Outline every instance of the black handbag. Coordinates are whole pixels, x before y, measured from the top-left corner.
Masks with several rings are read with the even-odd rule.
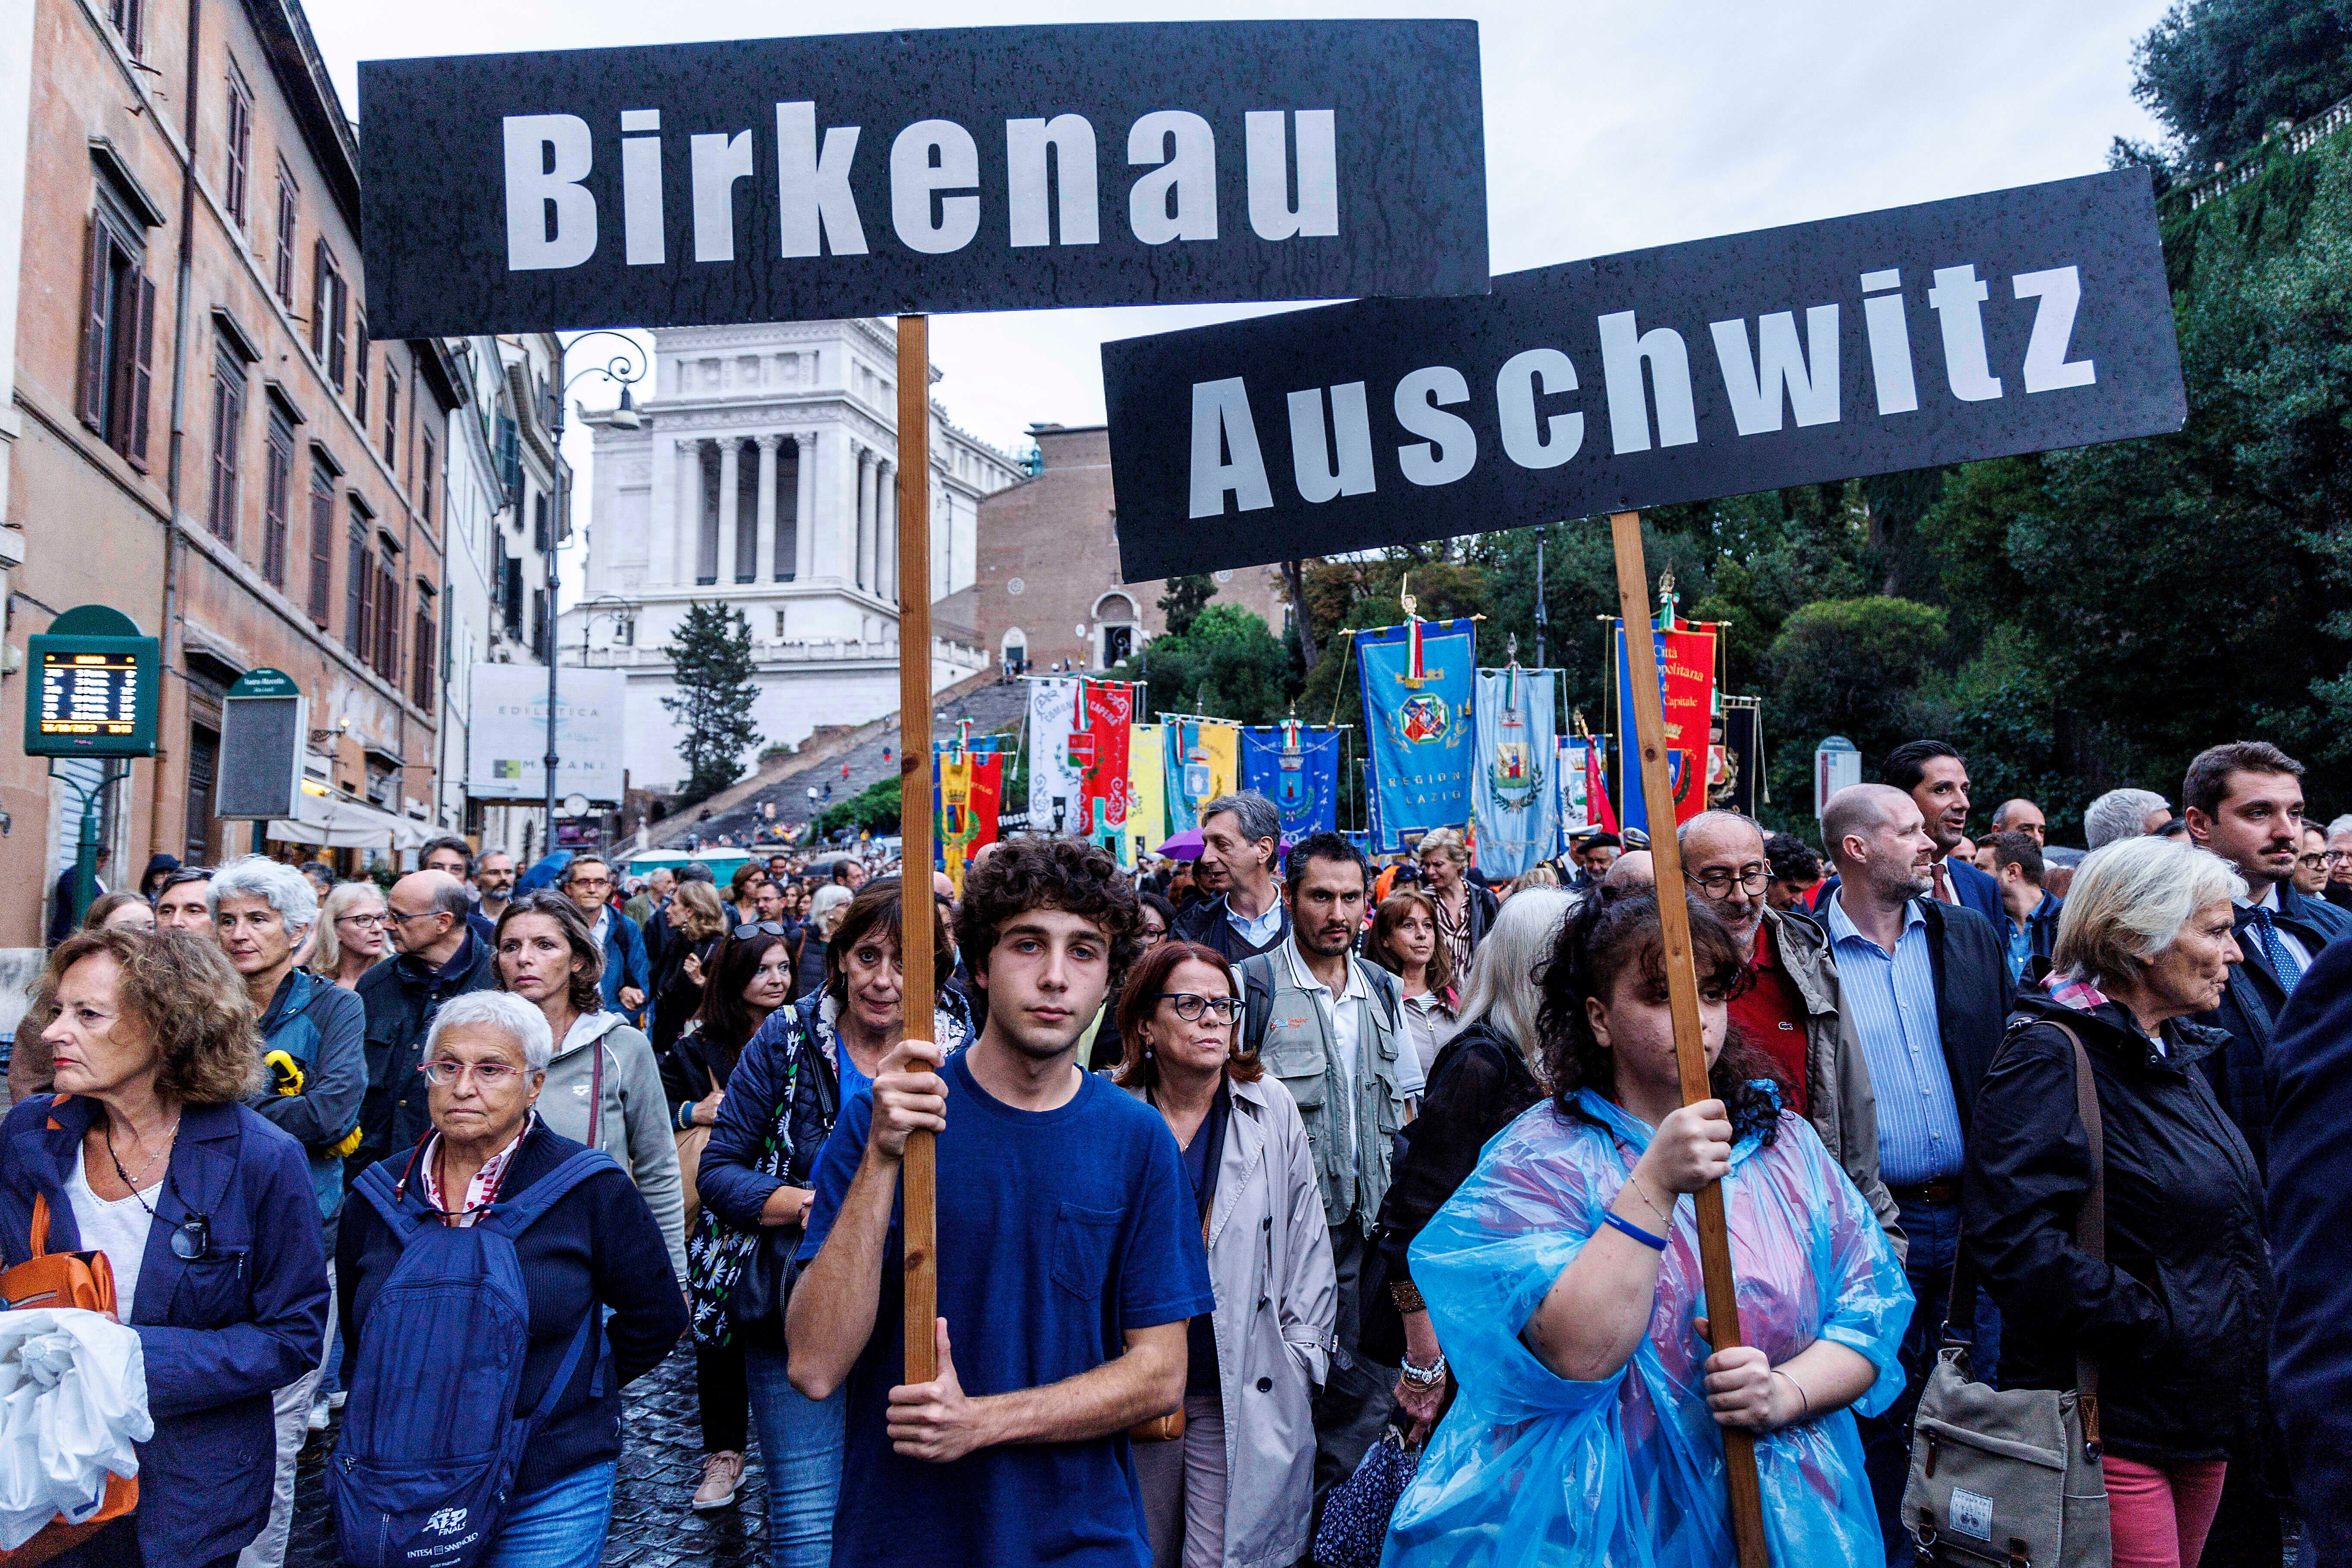
[[[803,1268],[797,1255],[804,1234],[799,1225],[762,1229],[753,1252],[746,1258],[724,1303],[725,1318],[738,1332],[781,1334],[783,1310]]]

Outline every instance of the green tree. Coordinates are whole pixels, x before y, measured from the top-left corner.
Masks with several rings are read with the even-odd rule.
[[[1189,632],[1198,617],[1214,597],[1218,587],[1212,574],[1199,574],[1172,577],[1167,580],[1167,592],[1156,602],[1164,616],[1168,634],[1181,636]]]
[[[2298,121],[2326,108],[2344,96],[2352,79],[2352,0],[2178,0],[2135,47],[2135,96],[2168,130],[2176,162],[2199,174],[2251,148],[2281,121]]]
[[[1109,672],[1114,679],[1144,680],[1148,656],[1149,703],[1153,711],[1200,711],[1247,724],[1269,724],[1286,716],[1294,692],[1291,653],[1273,637],[1263,617],[1231,604],[1219,604],[1202,610],[1185,633],[1172,633],[1151,640],[1147,648]]]
[[[691,603],[673,638],[662,650],[673,666],[679,695],[661,700],[682,731],[678,752],[689,769],[680,804],[691,805],[724,789],[742,775],[742,756],[761,741],[751,714],[758,694],[748,621],[741,611],[715,601]]]
[[[1916,690],[1946,646],[1948,616],[1941,609],[1895,597],[1874,596],[1805,605],[1785,618],[1766,658],[1774,686],[1769,731],[1781,738],[1772,761],[1771,784],[1790,800],[1809,799],[1805,786],[1813,749],[1828,734],[1843,733],[1864,753],[1865,774],[1890,749],[1915,736],[1917,715]]]

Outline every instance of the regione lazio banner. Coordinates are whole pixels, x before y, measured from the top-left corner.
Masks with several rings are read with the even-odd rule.
[[[1073,739],[1072,749],[1081,777],[1080,810],[1075,831],[1116,851],[1125,837],[1129,800],[1129,734],[1135,689],[1127,683],[1084,680],[1081,698],[1083,730]]]
[[[1478,293],[1488,286],[1478,27],[1471,21],[1194,22],[943,29],[362,62],[359,68],[362,195],[370,331],[384,338],[1102,305]]]
[[[1332,728],[1286,723],[1278,726],[1248,728],[1242,731],[1241,788],[1259,791],[1277,804],[1285,840],[1335,828],[1340,732]]]
[[[934,779],[936,868],[947,873],[960,898],[964,872],[974,852],[996,839],[1005,758],[994,750],[992,737],[989,751],[944,745],[936,748]]]
[[[1171,835],[1199,827],[1199,806],[1237,788],[1237,729],[1232,724],[1190,720],[1169,720],[1163,725],[1165,740],[1164,784],[1169,831]]]
[[[1168,837],[1161,726],[1155,724],[1133,724],[1129,725],[1128,840],[1122,861],[1137,866]]]
[[[1475,624],[1463,618],[1356,633],[1370,756],[1375,825],[1383,852],[1408,847],[1434,827],[1467,826],[1471,810],[1469,773],[1473,758]]]
[[[2185,400],[2149,174],[2135,169],[1538,268],[1500,278],[1481,299],[1356,301],[1102,345],[1122,573],[1130,581],[1423,541],[1459,531],[1467,517],[1488,528],[1597,514],[2175,431],[2185,420]]]
[[[1664,737],[1678,825],[1705,809],[1715,690],[1716,636],[1711,629],[1652,630],[1659,670]],[[1621,774],[1619,809],[1622,822],[1648,830],[1638,751],[1629,750],[1623,739],[1638,733],[1632,700],[1623,626],[1612,623],[1613,646],[1617,667]]]
[[[1511,668],[1476,672],[1476,754],[1473,780],[1473,803],[1477,828],[1476,868],[1492,878],[1513,879],[1556,853],[1559,804],[1549,772],[1556,764],[1558,670]]]
[[[1569,835],[1592,825],[1587,774],[1588,743],[1580,738],[1558,737],[1553,782],[1557,832],[1551,853],[1558,854],[1566,848]]]
[[[1079,816],[1083,781],[1070,744],[1078,726],[1079,679],[1066,677],[1029,679],[1027,742],[1029,767],[1028,808],[1032,832],[1073,832]]]

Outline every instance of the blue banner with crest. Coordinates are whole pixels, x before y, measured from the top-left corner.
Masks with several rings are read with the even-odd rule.
[[[1420,622],[1355,634],[1365,711],[1376,826],[1382,852],[1408,848],[1428,832],[1443,826],[1466,827],[1471,815],[1470,779],[1473,763],[1475,623],[1465,619]]]
[[[1244,729],[1242,735],[1241,787],[1261,792],[1275,802],[1280,812],[1284,840],[1336,829],[1340,731],[1335,728],[1288,723]]]

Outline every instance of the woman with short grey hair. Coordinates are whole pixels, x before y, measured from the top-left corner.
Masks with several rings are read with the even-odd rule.
[[[2189,1020],[2216,1005],[2242,953],[2233,936],[2234,903],[2246,887],[2230,865],[2206,850],[2144,836],[2114,841],[2084,858],[2061,917],[2050,975],[2020,994],[2006,1039],[1981,1084],[1969,1139],[1964,1189],[1967,1247],[2002,1314],[2000,1379],[2003,1387],[2075,1389],[2080,1355],[2097,1364],[2105,1473],[2116,1561],[2188,1568],[2197,1563],[2220,1499],[2228,1454],[2259,1452],[2273,1287],[2263,1244],[2263,1188],[2251,1152],[2197,1065],[2230,1037]],[[2093,1252],[2076,1228],[2095,1173],[2077,1094],[2078,1059],[2087,1062],[2103,1132],[2104,1254]]]

